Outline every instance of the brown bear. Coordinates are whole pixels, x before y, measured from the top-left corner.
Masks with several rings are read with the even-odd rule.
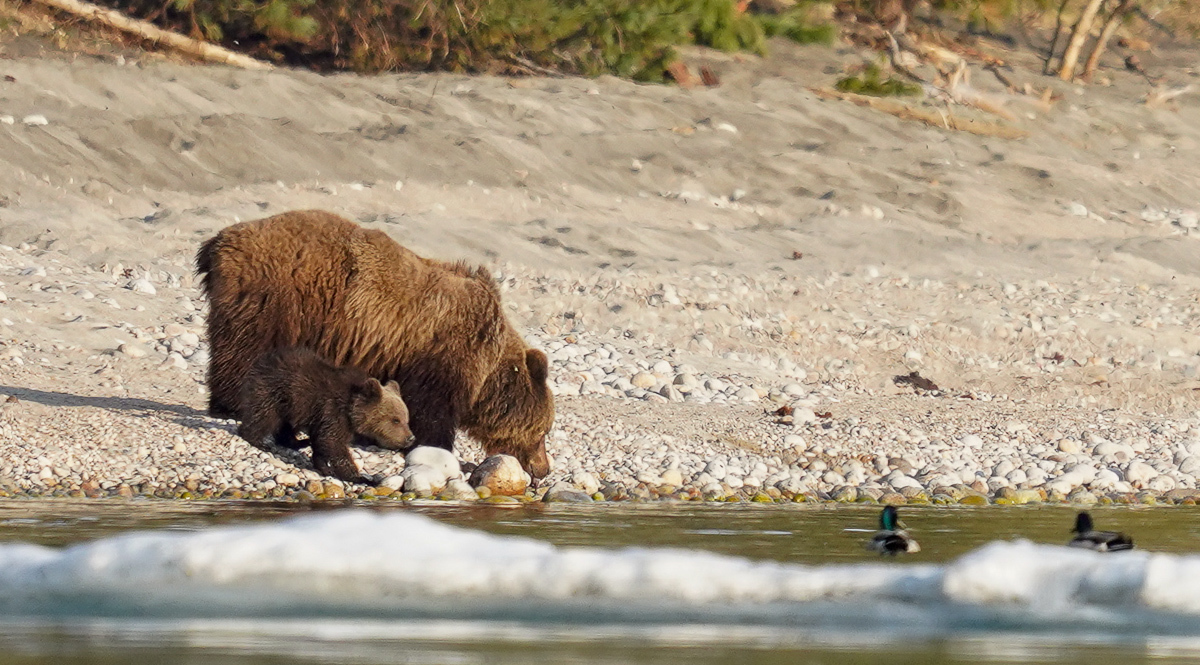
[[[229,226],[201,245],[196,262],[210,309],[208,317],[210,413],[219,417],[237,413],[240,386],[250,364],[265,351],[288,345],[303,346],[340,365],[357,367],[380,380],[397,380],[410,410],[410,424],[417,444],[451,449],[459,428],[480,442],[488,455],[511,454],[537,479],[550,472],[544,441],[554,419],[554,401],[547,385],[548,363],[545,353],[528,347],[503,313],[498,287],[486,269],[422,258],[385,235],[325,211],[295,211]]]
[[[252,367],[243,384],[239,402],[239,436],[258,447],[266,437],[273,435],[277,445],[293,449],[311,446],[313,467],[320,473],[353,482],[365,482],[348,447],[357,433],[385,448],[400,449],[411,439],[408,410],[395,381],[385,386],[359,369],[333,366],[306,348],[283,347],[264,354]],[[296,431],[307,432],[308,440],[296,440]]]

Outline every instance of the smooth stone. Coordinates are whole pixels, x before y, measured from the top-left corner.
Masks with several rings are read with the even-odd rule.
[[[461,464],[452,452],[439,447],[429,446],[419,446],[414,448],[406,454],[405,459],[406,467],[410,466],[421,465],[433,468],[440,474],[442,479],[439,485],[444,486],[449,479],[462,479]]]
[[[283,473],[276,475],[274,479],[277,484],[283,486],[297,486],[300,482],[300,478],[298,475],[291,473]]]
[[[441,491],[445,488],[447,481],[442,471],[436,468],[425,465],[417,464],[406,466],[400,475],[404,478],[403,491],[412,492],[423,497],[431,496]]]
[[[589,495],[593,495],[599,491],[600,485],[594,474],[587,471],[576,471],[571,474],[570,479],[571,483],[577,486]]]
[[[142,358],[147,356],[148,352],[146,348],[138,344],[126,342],[119,345],[117,351],[130,358]]]
[[[1148,464],[1141,461],[1135,460],[1128,465],[1125,472],[1125,481],[1134,484],[1140,484],[1144,486],[1152,479],[1159,475],[1158,471]]]
[[[684,485],[682,473],[677,469],[666,469],[661,475],[662,484],[677,487]]]
[[[387,477],[381,481],[380,486],[395,490],[400,490],[403,488],[405,480],[403,476],[399,475],[394,475]]]
[[[156,295],[156,290],[152,283],[147,278],[139,278],[129,282],[126,286],[126,288],[135,292],[150,295]]]
[[[593,502],[591,494],[575,488],[563,483],[556,483],[547,490],[542,500],[547,503],[559,502],[568,503],[589,503]]]
[[[637,372],[629,381],[637,388],[643,389],[643,390],[652,388],[658,381],[654,375],[648,372]]]
[[[448,481],[444,490],[438,495],[440,499],[455,501],[475,501],[479,499],[478,493],[466,481],[459,478],[455,478]]]
[[[473,471],[469,480],[470,485],[475,488],[486,487],[491,491],[492,496],[511,496],[523,494],[531,481],[529,474],[525,472],[516,458],[508,455],[495,455],[486,459]]]

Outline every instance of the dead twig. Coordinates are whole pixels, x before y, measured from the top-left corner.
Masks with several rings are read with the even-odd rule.
[[[1028,131],[1006,124],[989,122],[967,118],[960,118],[924,109],[916,108],[898,101],[819,88],[808,88],[811,92],[823,98],[840,100],[875,109],[905,120],[914,120],[935,128],[966,132],[978,135],[1008,139],[1020,139],[1029,136]]]

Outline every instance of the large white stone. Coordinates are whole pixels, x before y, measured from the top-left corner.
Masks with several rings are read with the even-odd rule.
[[[1139,486],[1145,487],[1149,481],[1159,475],[1158,471],[1148,464],[1141,461],[1135,460],[1129,464],[1125,472],[1125,480],[1136,487]]]
[[[400,474],[404,481],[403,490],[407,492],[413,492],[420,496],[431,496],[441,491],[445,488],[447,480],[439,469],[427,465],[417,464],[407,466]]]
[[[453,453],[442,448],[430,446],[419,446],[409,451],[405,458],[406,466],[423,465],[437,470],[442,475],[441,484],[444,485],[449,479],[462,479],[461,465]]]

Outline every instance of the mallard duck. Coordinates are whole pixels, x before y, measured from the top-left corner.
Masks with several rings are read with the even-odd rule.
[[[1106,531],[1094,531],[1093,522],[1089,514],[1085,510],[1077,515],[1075,525],[1072,530],[1076,535],[1068,544],[1068,546],[1090,549],[1102,552],[1129,550],[1133,549],[1133,540],[1122,533]]]
[[[901,528],[903,524],[899,521],[897,509],[893,506],[885,506],[880,517],[880,529],[867,544],[867,549],[886,555],[893,556],[901,552],[914,553],[920,551],[920,547],[916,540],[906,531]]]

